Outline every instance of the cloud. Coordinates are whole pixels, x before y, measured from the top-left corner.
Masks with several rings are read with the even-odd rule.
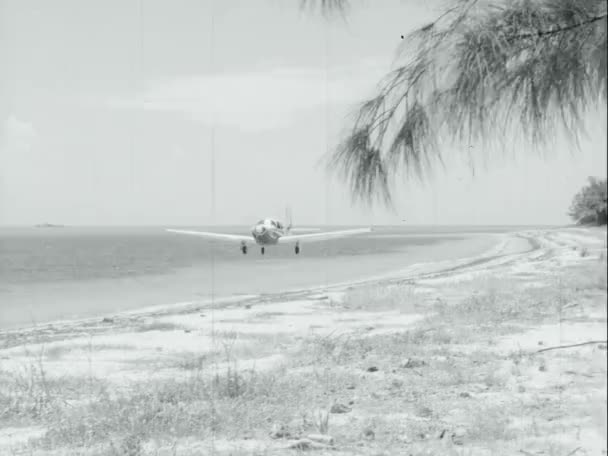
[[[361,101],[373,91],[375,84],[384,73],[385,67],[373,61],[364,61],[356,66],[332,68],[310,68],[276,69],[230,74],[190,76],[150,82],[143,91],[131,98],[113,98],[108,103],[115,108],[184,113],[201,123],[231,126],[246,130],[265,130],[283,127],[289,124],[297,114],[329,104],[335,106]]]

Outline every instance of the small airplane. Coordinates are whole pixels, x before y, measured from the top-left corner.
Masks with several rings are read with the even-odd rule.
[[[248,242],[254,242],[261,247],[261,254],[265,255],[265,247],[279,244],[280,243],[295,243],[294,251],[296,255],[300,253],[300,241],[309,242],[320,241],[371,232],[371,228],[365,228],[346,230],[323,232],[308,234],[290,234],[296,231],[320,231],[315,228],[293,228],[289,215],[288,217],[289,223],[286,225],[275,218],[267,218],[260,220],[252,227],[250,236],[230,234],[184,230],[168,229],[166,231],[174,233],[204,237],[211,239],[215,239],[240,243],[240,249],[243,254],[247,254],[248,250]]]

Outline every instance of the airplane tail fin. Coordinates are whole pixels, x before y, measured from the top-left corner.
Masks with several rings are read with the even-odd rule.
[[[292,229],[293,227],[292,215],[291,210],[289,206],[286,206],[285,211],[285,222],[287,225],[286,230],[288,234]]]

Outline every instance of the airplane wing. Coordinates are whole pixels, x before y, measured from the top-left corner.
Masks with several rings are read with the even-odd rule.
[[[290,228],[289,232],[316,232],[321,231],[320,228]]]
[[[279,243],[291,242],[304,241],[309,242],[313,242],[344,237],[357,234],[367,233],[371,232],[371,228],[362,228],[358,229],[324,232],[311,234],[291,235],[282,236],[279,240]]]
[[[215,239],[227,241],[241,242],[246,241],[252,242],[253,240],[252,236],[248,236],[240,235],[217,233],[196,231],[182,230],[166,229],[166,231],[179,234],[192,235],[194,236],[205,237],[209,239]]]

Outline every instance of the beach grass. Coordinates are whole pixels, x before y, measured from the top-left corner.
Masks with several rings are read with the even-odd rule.
[[[0,427],[21,429],[24,434],[39,426],[45,431],[10,447],[13,454],[158,455],[218,454],[235,456],[273,454],[392,455],[501,455],[520,454],[539,455],[600,454],[606,447],[606,345],[600,341],[576,348],[553,347],[556,330],[585,340],[594,339],[592,332],[606,327],[606,251],[580,246],[588,252],[577,261],[552,267],[543,262],[525,279],[503,276],[502,280],[474,279],[437,290],[445,298],[415,294],[412,285],[368,286],[346,292],[338,311],[343,318],[355,311],[364,313],[359,329],[292,336],[262,334],[257,338],[232,332],[216,332],[217,346],[207,353],[164,356],[162,367],[170,368],[170,378],[142,378],[123,385],[90,375],[48,376],[46,364],[52,360],[38,353],[19,373],[0,370]],[[379,314],[422,314],[415,324],[397,330],[377,331]],[[256,351],[260,357],[276,352],[283,355],[281,362],[262,368],[246,362]],[[156,331],[176,327],[160,322],[147,324]],[[234,343],[240,336],[249,342],[250,351]],[[448,299],[449,289],[463,299]],[[260,313],[262,321],[270,318],[267,312]]]

